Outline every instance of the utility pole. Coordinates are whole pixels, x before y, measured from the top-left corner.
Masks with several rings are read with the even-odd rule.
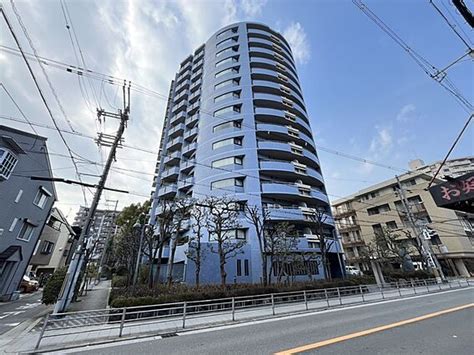
[[[415,236],[418,243],[421,247],[423,253],[422,258],[425,259],[426,263],[430,269],[432,269],[435,274],[436,278],[442,280],[446,279],[444,275],[438,260],[429,243],[423,236],[423,232],[415,222],[415,218],[411,210],[410,205],[406,196],[404,188],[401,183],[398,176],[396,176],[398,186],[397,190],[400,196],[402,204],[406,213],[410,226]]]
[[[60,313],[66,310],[74,296],[77,282],[80,274],[86,261],[85,256],[90,227],[99,203],[112,163],[115,159],[117,147],[121,144],[123,134],[129,117],[130,109],[130,81],[127,88],[126,82],[124,82],[123,89],[123,110],[118,110],[118,113],[107,112],[103,110],[96,110],[99,120],[103,117],[115,118],[120,120],[119,128],[112,142],[110,142],[110,151],[99,182],[83,228],[78,243],[78,249],[72,259],[65,277],[58,300],[55,305],[54,313]]]

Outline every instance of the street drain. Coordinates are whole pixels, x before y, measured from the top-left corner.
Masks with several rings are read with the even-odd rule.
[[[178,334],[176,333],[164,333],[166,334],[162,334],[161,337],[164,338],[168,338],[178,336]]]

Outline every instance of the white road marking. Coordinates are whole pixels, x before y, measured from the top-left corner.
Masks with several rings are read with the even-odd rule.
[[[16,315],[26,312],[24,311],[15,311],[13,312],[4,312],[0,315],[0,319],[3,319],[12,315]]]
[[[12,327],[14,327],[20,324],[20,322],[16,322],[18,323],[9,323],[5,324],[5,326]]]

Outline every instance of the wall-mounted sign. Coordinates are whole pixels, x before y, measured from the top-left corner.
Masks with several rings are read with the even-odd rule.
[[[454,210],[474,213],[474,172],[469,173],[444,183],[432,186],[429,190],[437,206]]]

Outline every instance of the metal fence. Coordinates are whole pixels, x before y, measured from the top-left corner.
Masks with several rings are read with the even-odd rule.
[[[47,338],[59,337],[75,339],[78,334],[91,333],[90,339],[100,337],[115,338],[123,336],[125,331],[130,335],[143,335],[143,325],[151,333],[163,333],[167,331],[188,328],[196,328],[208,325],[295,312],[302,312],[310,310],[320,310],[347,305],[415,295],[423,293],[436,292],[453,288],[470,287],[474,282],[467,279],[450,280],[446,283],[440,283],[435,279],[390,282],[380,286],[373,284],[309,290],[224,298],[219,299],[171,303],[141,306],[61,313],[47,315],[43,323],[35,349],[38,349],[42,341]]]

